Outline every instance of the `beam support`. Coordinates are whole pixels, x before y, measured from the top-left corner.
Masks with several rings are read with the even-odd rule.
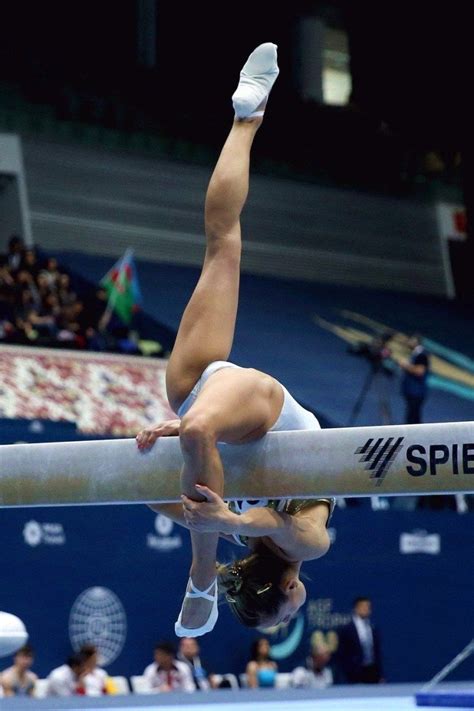
[[[269,433],[261,440],[245,445],[219,445],[226,474],[225,497],[229,499],[270,497],[275,498],[316,498],[330,496],[352,497],[462,493],[474,492],[474,422],[404,425]],[[0,446],[0,507],[112,504],[179,501],[180,492],[179,477],[182,461],[178,437],[160,439],[148,453],[139,452],[133,439],[55,443],[6,445]]]

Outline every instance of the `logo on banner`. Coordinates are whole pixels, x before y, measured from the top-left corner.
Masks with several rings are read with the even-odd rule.
[[[271,635],[270,655],[273,660],[282,660],[287,658],[293,654],[297,649],[302,641],[304,630],[304,616],[298,615],[286,626],[278,626],[274,632],[267,630]]]
[[[351,615],[346,613],[341,613],[333,611],[333,602],[332,598],[309,599],[306,609],[307,619],[309,627],[313,628],[317,628],[321,630],[331,630],[346,624],[351,620]]]
[[[356,449],[355,454],[360,454],[359,461],[365,464],[365,469],[372,472],[370,477],[375,480],[375,485],[380,485],[396,458],[398,454],[403,448],[404,437],[397,438],[391,437],[386,439],[382,438],[375,439],[371,438],[362,446]]]
[[[23,533],[23,537],[26,544],[32,547],[35,547],[41,544],[48,545],[65,545],[66,541],[66,537],[62,523],[42,523],[32,520],[24,524]]]
[[[85,644],[93,644],[98,648],[99,664],[104,665],[111,664],[120,654],[125,644],[127,632],[127,620],[124,608],[120,600],[114,592],[105,587],[96,586],[87,589],[78,596],[71,609],[69,620],[69,634],[72,647],[76,652]]]
[[[441,551],[441,538],[439,533],[430,534],[425,530],[417,530],[410,533],[407,532],[400,535],[400,554],[413,554],[420,553],[432,555],[439,555]]]
[[[413,477],[419,477],[429,473],[432,477],[437,474],[439,468],[443,469],[445,464],[455,477],[460,474],[474,474],[474,442],[447,444],[431,444],[427,446],[419,444],[412,444],[406,448],[406,473]],[[355,454],[359,455],[359,460],[371,474],[371,478],[375,480],[375,485],[380,485],[399,453],[403,448],[404,437],[392,438],[370,438],[360,447],[355,450]]]
[[[155,534],[151,533],[147,535],[147,547],[163,552],[167,552],[182,547],[183,543],[182,538],[179,534],[172,535],[174,524],[169,518],[161,514],[157,514],[155,521]]]

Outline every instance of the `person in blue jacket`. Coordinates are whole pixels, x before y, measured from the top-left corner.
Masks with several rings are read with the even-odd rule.
[[[409,344],[411,349],[411,354],[409,359],[400,361],[400,366],[403,372],[401,391],[406,403],[406,411],[405,420],[406,424],[416,424],[422,422],[422,409],[427,393],[427,382],[429,371],[429,356],[425,349],[419,336],[415,335],[410,338]]]

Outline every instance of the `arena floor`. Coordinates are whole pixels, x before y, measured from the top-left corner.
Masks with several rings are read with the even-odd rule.
[[[146,708],[150,711],[157,711],[165,706],[173,706],[175,711],[279,711],[370,711],[411,711],[418,708],[415,701],[415,694],[420,691],[420,685],[408,684],[387,685],[375,687],[336,687],[325,690],[224,690],[207,694],[198,694],[191,695],[179,693],[159,696],[159,702],[156,696],[123,696],[99,698],[84,698],[62,699],[58,698],[36,699],[0,699],[0,711],[36,710],[41,711],[67,711],[75,709],[87,709],[87,711],[142,711]],[[436,691],[454,694],[459,693],[467,702],[470,707],[474,706],[474,683],[445,683],[438,686]],[[450,704],[449,708],[466,708],[466,703],[462,706],[454,706]],[[449,707],[443,706],[435,706],[440,711]]]

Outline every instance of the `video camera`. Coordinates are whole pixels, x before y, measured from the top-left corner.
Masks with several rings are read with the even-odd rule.
[[[366,358],[374,371],[380,371],[389,376],[393,376],[393,371],[388,365],[387,361],[391,358],[392,354],[390,349],[387,345],[391,337],[391,334],[382,334],[381,336],[377,336],[369,343],[361,341],[349,345],[348,349],[349,353]]]

